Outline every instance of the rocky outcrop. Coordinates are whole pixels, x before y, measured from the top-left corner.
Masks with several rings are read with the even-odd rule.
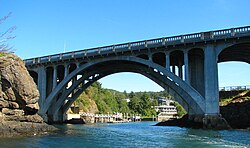
[[[250,90],[246,90],[242,92],[239,92],[238,94],[228,97],[231,99],[222,100],[220,103],[220,112],[222,116],[226,119],[231,127],[237,129],[249,129],[250,127],[250,104]]]
[[[14,55],[10,54],[6,54],[5,56],[0,57],[0,108],[5,111],[4,114],[9,115],[15,114],[16,115],[31,115],[35,113],[38,109],[38,105],[39,93],[36,85],[26,69],[24,62],[21,59]],[[7,110],[11,109],[9,110],[15,110],[15,111],[11,113]]]
[[[250,99],[249,101],[239,102],[230,103],[230,104],[223,106],[220,107],[220,111],[222,115],[228,122],[231,126],[233,128],[241,129],[245,129],[250,128]]]
[[[0,57],[0,122],[3,126],[0,126],[0,131],[9,131],[13,132],[18,129],[18,125],[20,125],[21,131],[25,131],[29,130],[29,124],[27,123],[32,123],[34,126],[34,123],[43,123],[43,119],[38,115],[36,114],[39,108],[38,107],[39,92],[37,89],[37,87],[32,78],[29,74],[26,68],[24,63],[21,59],[16,56],[12,54],[6,54]],[[9,126],[9,130],[5,130],[5,126]]]
[[[30,135],[46,134],[50,131],[54,131],[57,130],[56,128],[52,126],[45,123],[41,123],[25,122],[7,121],[3,122],[0,122],[0,137],[10,137],[23,135],[32,136]]]
[[[202,122],[196,122],[193,120],[189,120],[188,116],[187,114],[182,117],[183,118],[177,119],[172,119],[162,122],[157,123],[156,126],[177,126],[181,127],[194,128],[202,128],[203,126]]]

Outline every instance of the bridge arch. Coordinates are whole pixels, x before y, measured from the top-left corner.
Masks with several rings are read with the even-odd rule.
[[[249,60],[250,54],[250,42],[242,42],[244,43],[239,43],[229,46],[226,47],[222,49],[221,50],[218,55],[218,63],[223,62],[234,61],[245,62],[249,64],[250,64],[250,58]]]
[[[176,97],[177,101],[191,114],[200,115],[204,115],[205,111],[205,107],[204,98],[193,88],[182,80],[177,76],[172,73],[165,68],[157,64],[150,61],[135,57],[119,56],[121,57],[114,57],[107,59],[99,59],[85,64],[80,66],[69,74],[53,91],[46,99],[42,105],[41,109],[39,110],[39,114],[44,115],[48,112],[49,108],[52,108],[54,116],[61,112],[65,112],[71,104],[77,97],[75,96],[79,95],[90,85],[101,78],[114,73],[123,72],[135,72],[143,75],[154,81],[165,89],[167,89],[172,96]],[[67,89],[63,91],[67,84],[73,79],[78,75],[83,76],[77,80]],[[63,106],[62,105],[68,97],[72,92],[75,92],[74,97]],[[57,95],[62,92],[60,98],[57,98]],[[56,102],[56,105],[51,103]]]

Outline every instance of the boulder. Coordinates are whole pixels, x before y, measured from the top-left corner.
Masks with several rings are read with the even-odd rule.
[[[33,104],[37,103],[39,97],[39,93],[37,89],[37,87],[29,73],[26,68],[24,63],[21,59],[16,56],[11,54],[8,54],[5,56],[0,57],[0,73],[1,89],[0,93],[3,97],[5,100],[15,102],[22,108],[23,108],[28,104]]]

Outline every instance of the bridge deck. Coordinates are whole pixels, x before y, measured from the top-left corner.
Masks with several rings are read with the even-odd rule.
[[[147,40],[126,43],[113,45],[94,48],[86,49],[75,51],[63,53],[56,54],[45,56],[27,59],[25,61],[26,65],[32,65],[58,61],[63,60],[86,57],[90,56],[94,56],[102,54],[107,54],[115,52],[125,52],[130,50],[135,51],[133,50],[138,50],[144,48],[151,48],[163,46],[169,46],[174,45],[191,43],[198,42],[214,40],[226,39],[231,38],[235,38],[239,37],[250,36],[250,26],[246,26],[244,27],[234,28],[219,30],[190,34],[175,36],[159,38]]]

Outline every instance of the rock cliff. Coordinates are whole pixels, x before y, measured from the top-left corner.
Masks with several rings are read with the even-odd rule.
[[[43,123],[43,119],[38,115],[36,114],[38,107],[39,92],[36,85],[31,77],[28,72],[23,61],[18,57],[12,54],[5,54],[0,57],[0,119],[1,127],[0,131],[6,131],[2,128],[6,128],[5,123],[11,130],[11,126],[9,123],[13,124],[13,129],[18,129],[18,125],[23,128],[25,127],[29,130],[29,126],[25,126],[30,124],[26,124],[27,122],[36,123]],[[25,125],[21,125],[23,122]]]
[[[248,129],[250,130],[250,108],[250,90],[246,90],[234,96],[221,104],[220,111],[222,115],[228,122],[231,126],[232,128],[243,129]]]

